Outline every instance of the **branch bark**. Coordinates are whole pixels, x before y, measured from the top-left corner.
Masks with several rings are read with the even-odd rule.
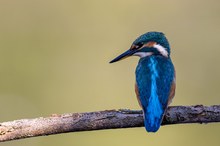
[[[0,123],[0,142],[33,137],[40,136],[57,134],[70,132],[85,131],[97,130],[112,129],[120,128],[143,127],[143,120],[142,111],[128,110],[123,109],[121,110],[110,110],[94,112],[84,113],[74,113],[64,114],[60,115],[54,114],[49,117],[43,118],[43,117],[32,119],[24,119],[6,122]],[[207,106],[199,105],[194,106],[177,106],[169,107],[165,116],[163,120],[162,125],[176,124],[191,123],[201,123],[220,122],[220,105]]]

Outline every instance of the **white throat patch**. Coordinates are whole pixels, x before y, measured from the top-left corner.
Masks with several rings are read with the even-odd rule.
[[[154,44],[153,47],[157,49],[161,54],[162,55],[165,57],[168,57],[168,53],[166,48],[165,48],[159,44]]]
[[[153,55],[153,52],[137,52],[132,55],[134,56],[139,56],[141,58]]]

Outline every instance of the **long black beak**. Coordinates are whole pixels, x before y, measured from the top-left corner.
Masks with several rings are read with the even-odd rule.
[[[117,57],[111,61],[109,62],[112,63],[119,61],[128,57],[132,55],[136,52],[136,50],[132,50],[130,49],[128,50]]]

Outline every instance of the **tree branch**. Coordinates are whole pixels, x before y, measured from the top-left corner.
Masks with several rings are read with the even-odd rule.
[[[34,119],[24,119],[7,122],[0,123],[0,142],[39,136],[50,135],[62,133],[82,131],[100,130],[107,129],[125,128],[136,127],[143,127],[143,117],[141,111],[127,110],[107,110],[105,111],[94,112],[84,113],[77,113],[65,114],[59,115],[55,114],[45,118],[42,117]],[[207,106],[199,105],[194,106],[177,106],[169,107],[162,123],[162,125],[174,124],[193,123],[201,123],[220,122],[220,105]]]

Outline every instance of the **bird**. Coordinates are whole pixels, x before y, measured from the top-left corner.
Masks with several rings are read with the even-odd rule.
[[[134,41],[129,49],[111,61],[109,63],[113,63],[126,58],[130,56],[136,56],[140,57],[135,73],[136,79],[135,87],[135,91],[139,104],[143,111],[144,125],[147,132],[157,132],[160,127],[165,114],[167,110],[168,106],[171,102],[175,94],[176,84],[176,76],[175,69],[170,56],[170,46],[168,41],[164,33],[155,31],[151,31],[144,34],[140,36]]]

